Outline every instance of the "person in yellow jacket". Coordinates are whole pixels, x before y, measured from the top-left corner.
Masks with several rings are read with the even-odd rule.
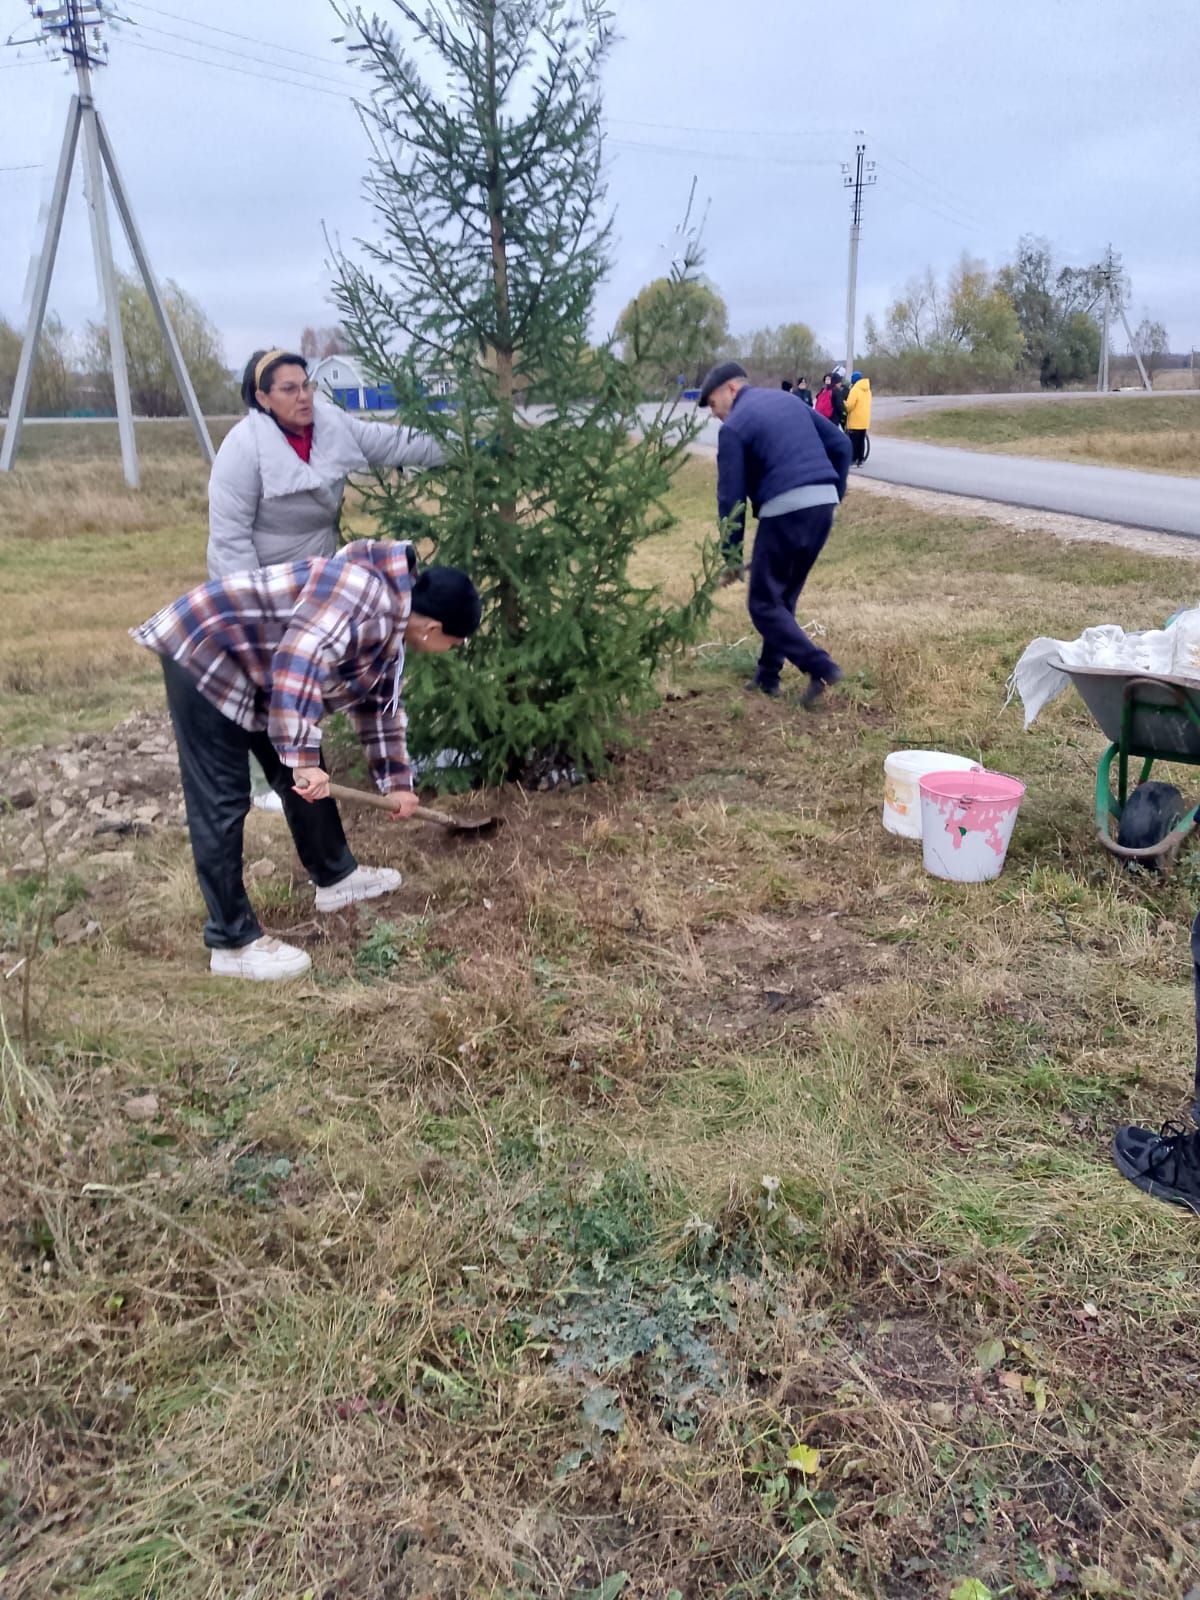
[[[872,400],[870,382],[860,371],[852,374],[851,386],[847,397],[845,426],[853,448],[852,465],[861,466],[864,462],[866,435],[870,425]]]

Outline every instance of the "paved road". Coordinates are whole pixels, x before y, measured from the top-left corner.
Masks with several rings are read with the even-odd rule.
[[[1200,479],[1005,454],[978,452],[872,435],[870,459],[863,474],[880,481],[969,496],[1192,537],[1200,539]]]
[[[872,433],[870,460],[863,474],[876,480],[1019,505],[1200,539],[1200,478],[1184,477],[939,446]],[[910,409],[962,404],[965,400],[985,404],[1008,397],[884,398],[874,403],[875,416],[890,420]],[[697,439],[699,449],[715,454],[719,425],[709,419]]]

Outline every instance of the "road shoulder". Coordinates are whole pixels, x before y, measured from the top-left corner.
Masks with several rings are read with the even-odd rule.
[[[891,498],[938,515],[982,518],[1024,532],[1045,532],[1066,543],[1105,543],[1151,555],[1190,560],[1200,563],[1200,544],[1189,535],[1161,533],[1119,524],[962,495],[890,483],[857,475],[852,476],[848,493],[863,493]]]

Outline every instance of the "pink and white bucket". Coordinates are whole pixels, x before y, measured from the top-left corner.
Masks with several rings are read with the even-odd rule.
[[[928,773],[920,778],[924,869],[945,880],[973,883],[997,878],[1002,870],[1025,788],[1019,781],[1002,774],[985,771]]]

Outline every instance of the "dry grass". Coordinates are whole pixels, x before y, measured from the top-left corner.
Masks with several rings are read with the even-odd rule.
[[[1076,704],[1057,704],[1030,737],[1001,705],[1004,675],[1027,637],[1117,615],[1131,626],[1174,610],[1191,568],[913,513],[876,498],[849,506],[805,600],[851,672],[843,696],[818,718],[742,695],[747,629],[739,592],[607,781],[564,795],[499,794],[510,823],[493,844],[456,844],[354,817],[359,854],[401,866],[406,886],[391,903],[317,927],[284,835],[256,816],[250,849],[279,866],[260,886],[270,926],[314,945],[313,980],[261,994],[205,977],[185,840],[171,833],[136,843],[132,863],[76,869],[101,938],[38,958],[33,1064],[54,1087],[60,1126],[3,1146],[0,1568],[5,1596],[199,1597],[758,1597],[944,1595],[967,1574],[1005,1592],[1179,1597],[1198,1572],[1195,1220],[1141,1198],[1114,1173],[1106,1149],[1114,1122],[1174,1110],[1191,1075],[1186,929],[1199,876],[1194,859],[1167,885],[1122,876],[1092,847],[1088,795],[1100,738]],[[981,752],[1030,786],[1006,875],[973,891],[935,883],[877,824],[882,756],[897,744],[933,742]],[[710,515],[711,467],[696,463],[677,492],[684,523],[652,567],[669,584]],[[0,884],[0,928],[29,915],[29,891]],[[150,1091],[158,1114],[134,1123],[124,1107]]]
[[[1169,391],[1194,390],[1200,387],[1194,369],[1171,369],[1155,372],[1153,379],[1154,391]]]
[[[138,435],[142,488],[131,492],[123,482],[114,424],[38,424],[26,428],[15,471],[0,477],[0,586],[4,593],[4,650],[0,665],[0,740],[26,741],[110,724],[130,709],[157,703],[162,679],[149,655],[129,648],[125,632],[170,598],[205,578],[207,472],[187,422],[140,424]],[[218,444],[228,424],[211,425]]]
[[[1182,395],[1168,399],[1114,398],[1084,402],[1044,403],[1006,407],[985,406],[933,412],[888,425],[879,430],[903,437],[970,448],[1140,469],[1179,475],[1200,475],[1200,397]]]

